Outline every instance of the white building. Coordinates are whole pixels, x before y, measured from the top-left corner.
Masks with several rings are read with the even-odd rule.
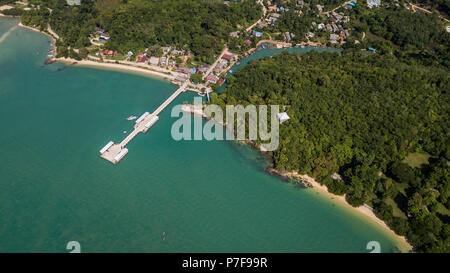
[[[381,6],[381,0],[367,0],[367,6],[370,8],[374,7],[378,7]]]
[[[74,5],[81,5],[81,0],[66,0],[67,4],[71,6]]]
[[[278,113],[277,116],[277,118],[280,123],[284,123],[286,121],[290,119],[290,117],[288,116],[286,112],[281,112],[283,113]]]
[[[159,58],[155,57],[151,57],[149,61],[150,64],[153,65],[157,66],[159,63]]]
[[[166,59],[168,58],[164,57],[161,57],[160,62],[161,65],[164,66],[166,65]]]

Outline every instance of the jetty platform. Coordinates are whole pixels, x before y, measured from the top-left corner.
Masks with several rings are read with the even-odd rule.
[[[179,95],[183,92],[187,90],[188,85],[189,81],[187,80],[165,101],[152,113],[146,112],[143,114],[135,121],[134,130],[128,135],[119,143],[115,144],[115,143],[111,141],[105,146],[100,150],[100,157],[114,164],[118,164],[128,153],[128,149],[124,147],[131,141],[140,133],[146,133],[159,119],[158,115]]]

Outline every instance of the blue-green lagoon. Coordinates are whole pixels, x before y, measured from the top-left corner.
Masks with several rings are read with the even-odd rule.
[[[70,241],[79,241],[82,252],[368,252],[365,245],[370,241],[379,241],[383,252],[390,252],[401,246],[392,234],[357,213],[309,189],[304,189],[265,173],[267,162],[259,153],[244,145],[222,141],[176,141],[171,138],[170,130],[175,118],[170,117],[171,106],[161,113],[159,121],[145,135],[139,134],[127,147],[130,153],[116,166],[99,157],[99,151],[110,139],[118,143],[125,135],[123,131],[131,131],[134,123],[124,118],[155,109],[178,88],[164,80],[127,73],[74,66],[58,71],[64,64],[42,65],[51,46],[47,37],[27,29],[15,28],[0,44],[0,213],[0,252],[68,252],[65,245]],[[0,19],[0,37],[19,22],[15,19]],[[195,94],[183,93],[172,105],[192,100]]]

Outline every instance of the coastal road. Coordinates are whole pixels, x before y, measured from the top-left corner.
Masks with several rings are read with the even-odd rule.
[[[411,3],[407,3],[410,5],[411,5],[413,11],[416,12],[418,10],[419,10],[426,13],[430,14],[434,13],[433,12],[426,9],[420,7]],[[438,14],[440,18],[447,22],[450,22],[450,20],[447,19]]]
[[[202,78],[203,79],[205,79],[213,70],[216,66],[217,64],[226,52],[228,52],[228,47],[225,47],[219,56],[216,60],[211,66],[208,70],[204,75]]]
[[[256,22],[252,25],[246,29],[246,32],[250,31],[253,28],[258,24],[266,17],[267,11],[267,10],[262,0],[258,1],[258,3],[262,6],[263,10],[263,16]]]
[[[325,12],[322,13],[326,14],[331,13],[345,6],[346,5],[347,5],[351,2],[353,1],[348,1],[339,6],[329,11]]]

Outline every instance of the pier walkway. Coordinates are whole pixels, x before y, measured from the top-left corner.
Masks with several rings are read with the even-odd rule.
[[[146,133],[157,121],[159,119],[158,116],[175,98],[187,89],[189,81],[185,81],[169,98],[165,101],[151,114],[147,112],[145,113],[137,120],[133,131],[118,144],[108,143],[100,152],[100,156],[114,164],[116,164],[129,152],[125,147],[134,137],[140,133]]]

